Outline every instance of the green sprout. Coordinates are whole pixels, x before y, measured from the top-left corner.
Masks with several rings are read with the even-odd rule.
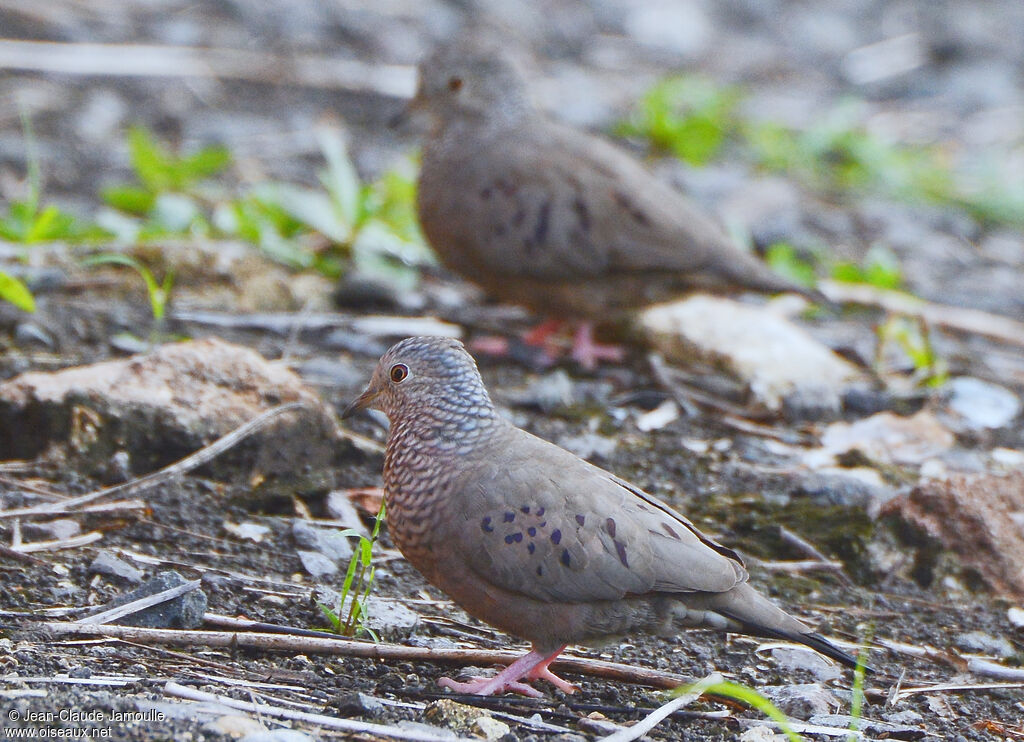
[[[5,216],[0,217],[0,239],[27,245],[56,240],[77,242],[101,239],[110,236],[106,231],[95,225],[83,223],[53,205],[42,207],[41,202],[42,193],[41,176],[33,129],[27,113],[22,111],[22,125],[27,154],[27,176],[29,191],[26,199],[12,201]]]
[[[346,529],[340,532],[344,536],[359,536],[358,546],[353,551],[344,580],[337,607],[333,608],[319,601],[316,602],[335,632],[347,636],[354,636],[358,633],[364,633],[371,637],[376,643],[380,637],[366,625],[367,611],[367,600],[373,584],[376,567],[373,563],[373,549],[378,539],[381,526],[385,519],[386,504],[382,500],[370,537],[363,536],[353,529]]]
[[[738,683],[726,680],[710,683],[704,680],[678,687],[671,691],[671,696],[676,698],[692,692],[699,687],[702,694],[714,695],[735,700],[744,703],[761,712],[777,723],[787,737],[792,742],[801,742],[801,737],[795,733],[789,723],[788,717],[769,700],[753,689]]]
[[[876,367],[880,367],[885,349],[889,344],[893,344],[907,356],[913,365],[918,382],[928,387],[939,387],[946,383],[949,377],[948,363],[938,356],[932,342],[930,328],[923,318],[914,318],[898,315],[889,318],[877,328],[878,344],[876,352]]]
[[[116,253],[104,253],[87,258],[83,261],[86,266],[113,265],[125,266],[134,270],[142,279],[146,287],[153,318],[158,325],[163,321],[173,282],[173,271],[169,270],[165,273],[163,281],[159,283],[150,269],[138,260],[130,256]]]

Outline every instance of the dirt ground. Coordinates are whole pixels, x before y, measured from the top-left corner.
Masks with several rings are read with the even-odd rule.
[[[1006,31],[1024,25],[1020,3],[827,3],[810,6],[790,2],[653,3],[650,19],[629,2],[403,3],[234,2],[24,3],[0,1],[0,35],[11,38],[232,47],[291,55],[312,53],[407,65],[475,13],[500,19],[544,61],[544,99],[563,101],[558,113],[578,124],[605,129],[663,73],[683,66],[750,87],[763,110],[796,117],[856,94],[899,136],[924,120],[913,136],[954,145],[959,155],[1020,157],[1024,141],[1019,115],[1024,109],[1024,36]],[[636,419],[669,397],[636,345],[624,364],[589,373],[566,363],[571,399],[551,405],[537,402],[558,379],[525,363],[480,357],[481,371],[496,401],[521,427],[571,448],[679,508],[700,527],[751,559],[752,582],[830,637],[852,642],[874,640],[864,713],[868,738],[975,740],[1024,739],[1024,625],[1012,619],[1024,599],[1001,596],[951,552],[893,518],[877,518],[869,497],[820,484],[780,453],[779,440],[817,439],[826,423],[788,414],[763,420],[774,436],[740,431],[709,410],[641,431]],[[75,516],[83,532],[100,531],[98,543],[22,556],[0,553],[0,727],[129,740],[227,740],[253,733],[236,712],[181,703],[165,693],[168,681],[239,699],[272,698],[275,705],[388,725],[419,721],[471,736],[477,732],[435,702],[450,696],[435,684],[453,665],[206,646],[166,647],[121,640],[50,636],[39,621],[83,615],[134,587],[128,580],[95,571],[97,554],[112,553],[149,575],[168,567],[202,583],[210,613],[305,629],[327,628],[313,597],[316,583],[338,589],[344,574],[312,578],[299,557],[293,522],[325,517],[328,492],[380,486],[381,455],[343,444],[314,473],[287,474],[292,443],[281,441],[275,478],[257,477],[251,459],[227,457],[145,492],[145,509]],[[122,129],[137,120],[184,146],[221,141],[236,154],[242,178],[270,177],[313,184],[318,157],[313,130],[326,117],[345,123],[359,172],[372,177],[409,153],[415,139],[382,125],[402,104],[396,98],[363,92],[212,78],[89,76],[6,71],[0,79],[0,200],[18,197],[26,161],[16,99],[30,105],[47,198],[87,214],[96,208],[97,185],[128,177]],[[798,188],[799,204],[781,212],[781,227],[743,184],[751,169],[744,164],[668,170],[709,207],[755,212],[786,236],[812,233],[854,259],[882,240],[897,253],[915,295],[1024,321],[1024,236],[1018,229],[982,225],[963,213],[869,197],[836,202]],[[53,283],[37,283],[38,312],[31,319],[0,303],[0,379],[126,356],[125,333],[148,338],[151,320],[138,284],[119,273],[89,272],[74,263],[74,249],[41,245],[28,263],[37,278],[57,268]],[[362,389],[380,353],[397,336],[257,327],[240,312],[223,327],[195,314],[258,304],[248,292],[265,291],[267,284],[234,281],[183,270],[163,339],[219,337],[288,364],[339,411]],[[852,676],[787,662],[757,639],[692,632],[670,640],[636,636],[602,648],[572,647],[570,653],[700,678],[714,670],[754,688],[819,686],[831,713],[850,714]],[[566,672],[581,691],[571,697],[544,686],[545,699],[456,699],[494,713],[514,740],[600,739],[602,719],[621,724],[641,718],[664,699],[649,687]],[[460,612],[400,558],[383,531],[374,594],[404,603],[420,615],[416,624],[383,639],[418,647],[522,648]],[[5,510],[33,504],[29,486],[72,496],[142,474],[54,445],[28,461],[0,463],[0,501]],[[432,316],[461,325],[471,335],[522,330],[530,318],[490,305],[453,276],[429,275],[417,291],[423,308],[347,307],[334,315],[338,326],[372,313]],[[982,378],[1024,396],[1024,351],[979,335],[936,330],[935,345],[953,374]],[[919,33],[929,57],[915,72],[856,85],[840,64],[850,50],[903,33]],[[704,700],[658,725],[651,739],[738,739],[758,713],[740,706]],[[990,452],[1024,450],[1021,415],[1000,430],[956,431],[955,455],[942,460],[947,472],[998,473]],[[855,310],[805,320],[814,336],[846,355],[870,360],[880,311]],[[841,571],[791,572],[777,565],[808,557],[778,534],[781,524],[841,563]],[[320,292],[305,310],[330,309],[330,285],[283,274],[278,280],[294,298],[313,285]],[[894,466],[883,471],[887,498],[912,488],[923,475],[920,466]],[[990,657],[1017,674],[996,678],[966,672],[967,657]],[[941,392],[916,392],[885,404],[944,410]],[[806,688],[779,705],[796,721],[812,716]],[[386,435],[378,421],[360,416],[350,430],[380,443]],[[260,543],[238,537],[224,526],[245,522],[268,528]],[[296,721],[289,726],[316,739],[352,735]],[[167,263],[193,261],[191,247],[167,244]],[[168,446],[144,452],[161,466],[183,456]],[[673,34],[675,11],[697,20]],[[14,543],[14,523],[0,519],[4,543]],[[82,711],[75,720],[46,716],[62,710]],[[849,405],[842,415],[851,422],[865,415]]]

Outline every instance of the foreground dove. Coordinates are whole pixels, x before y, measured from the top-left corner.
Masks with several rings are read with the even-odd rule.
[[[583,332],[576,337],[582,354],[591,350],[590,322],[605,320],[616,313],[699,290],[729,292],[748,290],[771,293],[794,291],[820,301],[820,295],[777,275],[756,257],[736,247],[717,224],[678,191],[657,178],[628,154],[602,139],[552,121],[531,105],[524,79],[508,54],[494,43],[465,39],[440,47],[420,64],[418,89],[409,109],[426,111],[433,125],[425,141],[418,187],[418,212],[423,231],[442,263],[500,300],[524,305],[550,317],[582,321]]]
[[[413,566],[472,616],[532,643],[532,650],[496,676],[463,683],[442,677],[439,684],[460,692],[488,695],[507,691],[541,695],[524,681],[544,679],[568,693],[576,689],[547,668],[566,645],[639,631],[671,636],[688,627],[711,628],[799,642],[852,667],[855,660],[749,587],[743,563],[734,552],[704,536],[681,514],[628,482],[512,425],[496,412],[474,362],[458,340],[414,337],[397,343],[383,355],[366,390],[343,412],[345,417],[368,406],[383,411],[391,421],[384,462],[384,479],[390,537]]]

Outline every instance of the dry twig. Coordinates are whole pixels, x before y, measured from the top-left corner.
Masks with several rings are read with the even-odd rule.
[[[100,636],[129,640],[137,643],[179,646],[203,646],[336,655],[390,660],[435,662],[464,665],[508,665],[520,656],[518,652],[459,649],[441,649],[366,642],[322,636],[299,636],[246,631],[242,632],[156,629],[116,625],[99,625],[76,622],[43,622],[37,625],[57,636]],[[693,680],[684,676],[606,661],[562,656],[552,664],[553,669],[572,672],[590,676],[666,689],[671,689]]]

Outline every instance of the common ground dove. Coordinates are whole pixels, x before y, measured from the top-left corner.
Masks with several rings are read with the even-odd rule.
[[[395,344],[381,359],[366,390],[345,410],[344,417],[368,406],[383,411],[391,421],[383,466],[390,535],[402,553],[427,579],[475,617],[532,643],[532,650],[496,676],[463,683],[444,677],[439,684],[457,691],[487,695],[508,690],[538,696],[525,681],[543,678],[569,693],[574,687],[551,673],[548,666],[566,645],[637,631],[673,635],[687,627],[702,627],[798,641],[850,667],[855,660],[749,587],[743,563],[736,553],[706,537],[681,514],[628,482],[512,425],[495,410],[472,358],[456,339],[413,337]]]
[[[474,38],[443,45],[421,63],[418,91],[409,108],[428,112],[432,125],[424,145],[418,192],[418,212],[423,231],[442,263],[500,300],[527,306],[547,316],[589,323],[606,320],[615,313],[699,290],[726,292],[749,290],[772,293],[794,291],[821,300],[820,295],[777,275],[756,257],[734,246],[717,224],[677,190],[657,178],[633,158],[607,141],[551,120],[531,104],[525,80],[511,56],[492,40]]]

